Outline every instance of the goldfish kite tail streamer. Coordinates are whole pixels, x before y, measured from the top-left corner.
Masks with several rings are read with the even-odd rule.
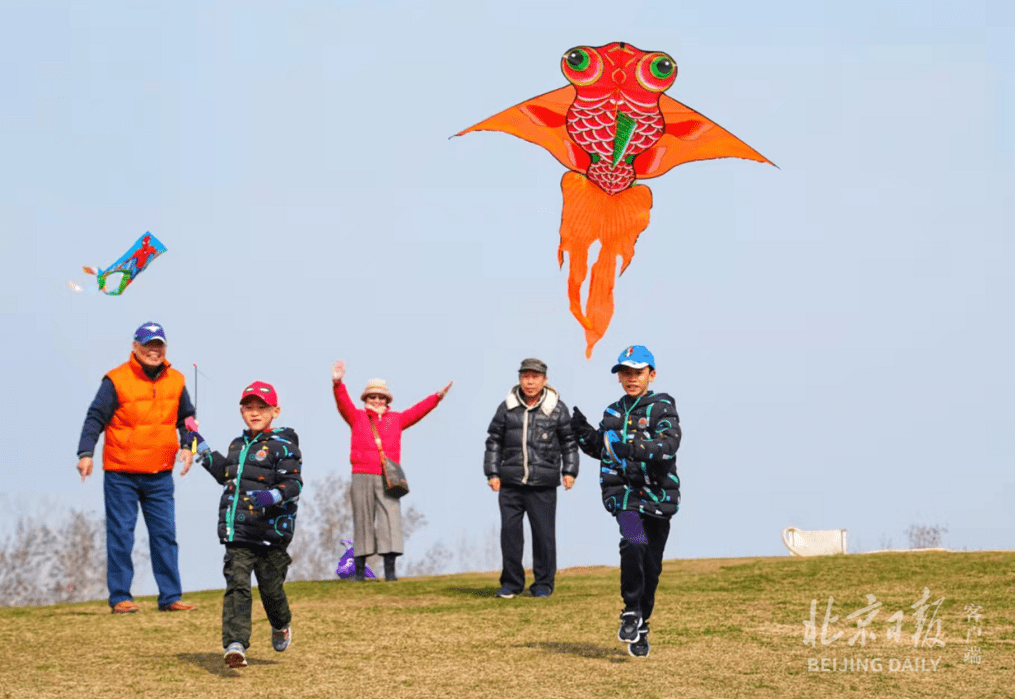
[[[586,358],[591,358],[594,346],[605,334],[614,313],[613,291],[616,275],[616,260],[619,255],[622,261],[621,274],[633,259],[637,239],[649,224],[652,195],[647,185],[636,185],[611,196],[580,173],[567,172],[562,179],[563,206],[557,262],[562,266],[565,252],[569,262],[568,293],[570,310],[585,330]],[[601,242],[598,257],[592,268],[586,305],[582,309],[581,290],[587,276],[589,248],[596,241]]]

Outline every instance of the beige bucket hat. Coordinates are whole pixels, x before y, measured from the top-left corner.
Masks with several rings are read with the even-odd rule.
[[[385,380],[381,379],[372,379],[368,381],[361,395],[361,400],[365,401],[367,395],[374,394],[385,395],[389,403],[393,402],[393,396],[388,387]]]

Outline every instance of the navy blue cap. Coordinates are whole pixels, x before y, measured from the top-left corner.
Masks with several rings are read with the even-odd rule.
[[[160,340],[164,345],[167,342],[164,330],[160,324],[153,322],[147,322],[140,326],[136,331],[133,339],[141,344],[146,344],[154,340]]]
[[[612,369],[612,373],[617,373],[626,367],[640,370],[646,367],[651,367],[654,371],[655,367],[654,355],[644,346],[636,345],[629,347],[622,351],[618,357],[617,363]]]

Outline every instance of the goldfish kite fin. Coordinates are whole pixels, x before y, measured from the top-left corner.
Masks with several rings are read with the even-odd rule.
[[[568,291],[570,310],[584,328],[587,343],[586,358],[590,358],[595,344],[603,337],[611,321],[614,308],[613,294],[616,272],[616,259],[618,255],[622,258],[621,274],[632,261],[636,239],[648,225],[652,203],[651,191],[644,185],[637,185],[613,195],[608,194],[582,174],[568,172],[562,178],[563,206],[558,254],[558,261],[562,266],[564,253],[568,255],[569,266]],[[582,309],[581,290],[587,274],[589,248],[598,239],[601,245],[597,259],[592,268],[586,305]]]
[[[503,111],[455,135],[460,136],[473,131],[501,131],[515,136],[546,149],[560,162],[569,169],[584,172],[592,162],[589,155],[579,148],[570,137],[566,128],[566,115],[575,97],[575,88],[569,85],[563,88],[535,97]]]
[[[774,164],[741,140],[709,119],[664,94],[659,102],[666,124],[665,133],[656,145],[637,156],[633,162],[637,177],[642,179],[660,176],[676,166],[688,162],[711,159],[734,157]]]

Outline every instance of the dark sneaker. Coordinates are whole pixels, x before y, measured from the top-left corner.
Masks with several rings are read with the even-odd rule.
[[[618,633],[618,639],[622,642],[630,644],[636,642],[639,638],[639,629],[642,623],[641,614],[636,611],[625,611],[620,615],[621,623]]]
[[[274,650],[278,652],[282,652],[286,650],[290,644],[292,639],[291,628],[292,627],[288,626],[285,629],[281,630],[272,629],[271,639]]]
[[[499,590],[498,590],[495,596],[499,598],[506,599],[511,599],[515,597],[518,593],[512,591],[506,587],[503,587]]]
[[[631,656],[638,658],[644,658],[648,657],[650,650],[650,646],[648,640],[648,635],[649,631],[647,623],[643,623],[639,631],[639,635],[637,640],[628,646],[628,651]]]
[[[533,597],[538,598],[547,598],[551,596],[551,590],[548,588],[540,586],[542,587],[536,587],[531,589],[531,593]]]
[[[231,668],[235,668],[247,666],[245,654],[245,650],[242,644],[238,642],[233,642],[226,648],[224,658],[224,663]]]

